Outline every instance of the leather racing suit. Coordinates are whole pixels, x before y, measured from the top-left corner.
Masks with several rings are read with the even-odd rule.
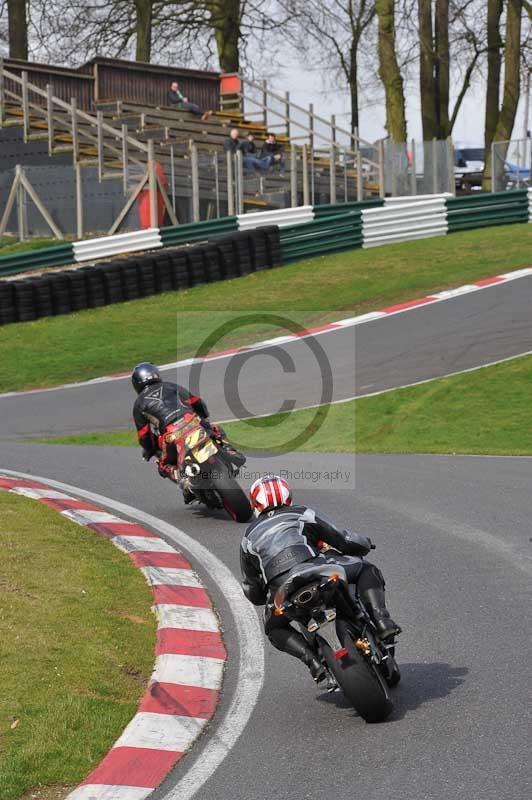
[[[170,426],[178,420],[186,413],[191,411],[201,418],[204,426],[212,433],[212,426],[207,422],[208,412],[206,405],[200,397],[191,394],[189,390],[173,382],[163,381],[148,386],[137,396],[133,409],[133,416],[137,431],[137,437],[142,448],[144,457],[149,460],[156,452],[161,452],[159,467],[160,474],[164,477],[170,477],[177,462],[177,452],[175,446],[169,448],[164,439],[164,435]]]
[[[263,513],[249,525],[242,540],[240,552],[243,592],[254,605],[265,605],[264,623],[266,635],[275,647],[300,659],[309,667],[315,679],[321,680],[324,670],[303,636],[290,626],[285,617],[273,615],[272,596],[292,569],[301,563],[316,559],[329,563],[340,564],[345,569],[349,583],[355,585],[360,596],[376,624],[383,639],[401,631],[391,619],[384,600],[384,579],[378,567],[362,559],[373,547],[371,540],[364,535],[340,529],[332,522],[307,506],[282,506],[271,511]],[[329,545],[334,551],[320,552],[324,544]]]

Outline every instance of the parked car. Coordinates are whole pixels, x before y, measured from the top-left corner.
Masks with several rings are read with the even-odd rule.
[[[484,147],[472,144],[455,142],[454,159],[454,172],[456,191],[465,191],[480,190],[482,183],[482,174],[484,169],[485,151]]]

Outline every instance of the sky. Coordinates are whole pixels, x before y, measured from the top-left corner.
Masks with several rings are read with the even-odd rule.
[[[331,88],[324,93],[320,83],[319,75],[308,71],[301,63],[294,59],[286,62],[281,75],[268,83],[274,88],[290,91],[291,100],[305,107],[312,102],[317,113],[325,117],[336,114],[338,123],[348,129],[350,116],[348,95]],[[485,93],[484,86],[480,82],[471,87],[464,101],[456,122],[453,134],[454,141],[466,142],[482,146],[484,134],[484,115]],[[383,97],[380,101],[362,102],[359,133],[362,138],[372,142],[384,136],[385,110]],[[406,89],[407,109],[408,137],[420,141],[422,132],[418,87],[410,86]],[[513,137],[522,139],[524,119],[524,98],[525,90],[523,85]],[[532,128],[532,97],[531,99],[528,129]]]

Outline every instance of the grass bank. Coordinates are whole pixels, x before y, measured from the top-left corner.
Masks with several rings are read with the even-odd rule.
[[[225,335],[217,340],[215,349],[222,349],[284,332],[276,320],[250,319],[241,327],[241,315],[267,314],[284,316],[306,325],[332,320],[416,297],[502,272],[531,265],[532,225],[514,225],[456,234],[368,250],[357,250],[316,258],[237,279],[65,316],[0,327],[0,342],[3,354],[0,391],[49,386],[75,380],[84,380],[107,373],[126,371],[141,359],[164,363],[196,354],[207,336],[216,329],[225,326]]]
[[[61,241],[53,238],[33,238],[24,242],[20,242],[13,236],[0,236],[0,257],[51,246],[61,244]]]
[[[66,797],[67,790],[52,787],[74,787],[99,762],[133,715],[153,667],[156,622],[151,613],[151,593],[140,572],[133,567],[128,557],[101,537],[73,523],[37,502],[0,491],[0,589],[2,596],[0,619],[0,638],[2,642],[0,714],[0,797],[4,800],[18,800],[21,796]]]
[[[228,424],[224,426],[235,444],[245,450],[284,450],[287,442],[299,435],[302,440],[295,448],[302,451],[377,453],[435,453],[532,455],[532,357],[526,356],[505,363],[450,377],[437,379],[428,383],[342,404]],[[57,443],[137,446],[133,432],[123,431],[107,434],[100,433],[50,440]]]

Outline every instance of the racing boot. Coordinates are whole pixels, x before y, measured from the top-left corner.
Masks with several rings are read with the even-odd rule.
[[[239,468],[245,464],[246,460],[245,456],[231,445],[223,428],[219,425],[212,425],[213,432],[216,438],[231,462],[238,468]]]
[[[401,628],[391,617],[389,612],[385,604],[385,594],[383,588],[372,587],[366,589],[360,593],[360,597],[377,628],[378,636],[382,641],[393,637],[401,633]]]
[[[175,477],[174,479],[181,489],[183,494],[183,499],[185,504],[189,504],[195,500],[196,496],[190,487],[190,483],[188,477],[186,476],[179,478],[179,474],[177,469],[175,469]]]
[[[301,660],[308,668],[315,682],[319,683],[327,677],[327,671],[323,664],[318,659],[301,634],[293,630],[283,641],[282,651],[287,653]]]

